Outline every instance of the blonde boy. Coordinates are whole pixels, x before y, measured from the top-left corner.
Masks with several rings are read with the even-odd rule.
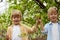
[[[52,6],[54,7],[50,7],[48,10],[48,17],[50,21],[49,23],[45,24],[44,29],[43,26],[44,25],[40,24],[42,29],[42,33],[48,34],[47,35],[47,40],[60,40],[60,22],[58,22],[58,18],[59,14],[58,16],[58,11],[56,7]],[[41,21],[40,20],[40,22],[41,22]]]

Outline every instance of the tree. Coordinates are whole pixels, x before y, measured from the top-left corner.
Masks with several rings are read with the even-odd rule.
[[[38,17],[40,17],[45,25],[47,22],[49,22],[48,17],[47,17],[47,11],[49,7],[51,7],[51,6],[56,6],[58,8],[58,12],[60,12],[60,7],[58,8],[58,4],[55,2],[55,0],[38,0],[38,1],[37,0],[19,0],[17,1],[17,0],[8,0],[9,3],[9,8],[8,11],[2,15],[0,15],[0,30],[1,31],[0,34],[2,38],[0,38],[1,40],[5,40],[5,34],[6,34],[7,29],[8,25],[10,25],[11,24],[10,16],[12,9],[19,9],[22,13],[23,15],[22,21],[25,24],[29,26],[31,26],[35,24],[36,19],[35,19],[35,15],[39,15]],[[37,38],[40,38],[43,35],[41,34],[40,27],[38,28],[38,31],[36,33],[30,34],[30,36],[29,37],[31,37],[31,39],[37,39]],[[43,4],[44,2],[46,3],[46,6],[44,6],[44,7],[40,5],[45,5]],[[38,2],[36,3],[36,1]],[[42,3],[42,4],[39,3]],[[3,33],[3,32],[5,32]],[[37,4],[38,3],[38,4]],[[42,8],[43,7],[43,8]],[[60,20],[60,19],[59,19]],[[46,37],[46,36],[45,36]]]

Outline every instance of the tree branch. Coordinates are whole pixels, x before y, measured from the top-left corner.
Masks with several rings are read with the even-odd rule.
[[[46,8],[45,7],[41,1],[37,0],[34,1],[40,6],[40,8],[44,9],[42,8]]]

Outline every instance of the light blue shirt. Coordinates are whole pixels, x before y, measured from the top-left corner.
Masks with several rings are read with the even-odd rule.
[[[42,31],[43,34],[47,34],[47,40],[52,40],[52,26],[53,26],[52,22],[47,23],[44,27],[44,31]],[[58,22],[58,28],[59,36],[59,40],[60,40],[60,22]]]

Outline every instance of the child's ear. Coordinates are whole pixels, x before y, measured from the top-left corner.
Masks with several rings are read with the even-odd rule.
[[[23,19],[23,15],[21,13],[20,16],[20,21]]]

